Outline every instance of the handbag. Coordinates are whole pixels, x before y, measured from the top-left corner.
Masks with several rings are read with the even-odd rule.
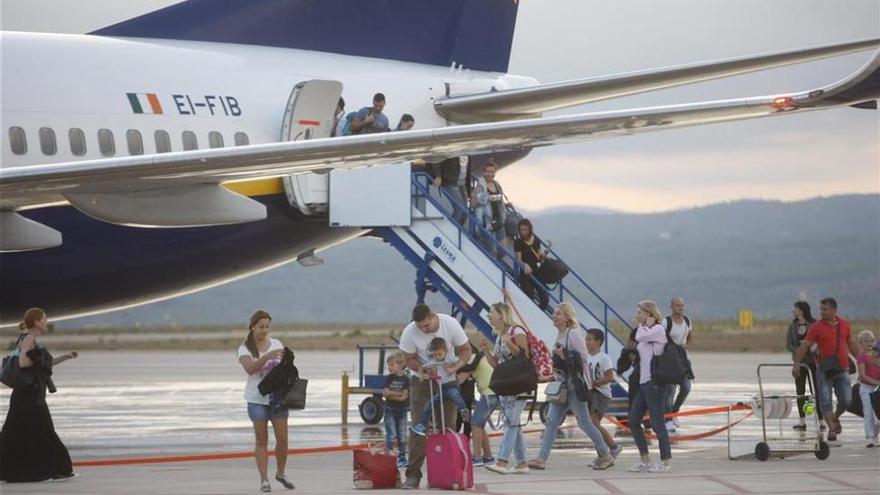
[[[21,334],[15,345],[15,349],[8,355],[4,357],[0,366],[0,382],[11,388],[25,388],[30,387],[34,383],[32,374],[22,371],[20,367],[19,358],[21,350],[18,347],[26,334]]]
[[[673,342],[669,341],[665,345],[661,354],[653,356],[651,363],[651,380],[657,385],[677,384],[682,382],[686,375],[686,369],[682,358],[685,350]]]
[[[570,330],[566,334],[563,351],[566,367],[566,384],[572,388],[577,399],[582,402],[587,402],[589,387],[583,374],[583,359],[579,352],[569,349],[569,338]]]
[[[300,378],[294,381],[286,393],[282,401],[282,405],[288,409],[301,410],[305,408],[306,400],[308,380]]]
[[[524,218],[507,200],[505,195],[505,202],[506,213],[504,225],[505,234],[509,237],[513,238],[519,234],[518,229],[518,223]]]
[[[496,365],[493,371],[489,386],[497,395],[506,396],[514,396],[525,393],[531,392],[537,388],[537,376],[533,365],[530,359],[524,356],[517,356],[509,359]]]
[[[563,262],[556,259],[546,258],[540,264],[536,273],[537,278],[546,284],[554,284],[560,282],[569,272],[569,268]]]
[[[397,466],[397,457],[391,454],[384,448],[384,444],[369,444],[367,449],[359,449],[353,450],[353,487],[359,489],[397,488],[400,484],[400,475]]]
[[[831,378],[844,371],[840,364],[838,354],[840,343],[840,332],[839,323],[835,325],[836,337],[837,335],[835,350],[833,355],[823,358],[819,364],[819,369],[825,374],[826,378]]]
[[[553,381],[548,384],[545,389],[545,393],[547,402],[556,403],[567,403],[567,388],[564,382],[558,381]]]

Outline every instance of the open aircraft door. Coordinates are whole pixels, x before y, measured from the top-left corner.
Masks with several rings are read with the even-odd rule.
[[[281,141],[292,141],[330,137],[335,123],[335,112],[343,87],[341,82],[332,80],[312,80],[299,83],[293,88],[285,110],[281,131]],[[326,213],[328,209],[329,193],[329,181],[328,174],[305,173],[285,177],[284,182],[285,191],[290,204],[305,214]]]

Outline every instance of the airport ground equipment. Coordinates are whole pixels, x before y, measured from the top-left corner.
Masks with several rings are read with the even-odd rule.
[[[358,407],[361,418],[365,423],[373,425],[379,423],[382,419],[384,411],[383,391],[385,376],[385,360],[387,355],[398,351],[397,344],[380,344],[376,345],[357,345],[358,355],[358,385],[354,387],[349,387],[349,377],[347,373],[342,374],[341,404],[342,424],[347,424],[347,419],[349,396],[367,394],[368,396],[362,400]],[[377,374],[368,374],[365,370],[366,355],[373,352],[377,352],[378,357]]]
[[[759,441],[755,443],[753,452],[736,454],[731,449],[733,432],[730,409],[728,411],[728,455],[730,459],[738,459],[753,456],[761,461],[766,461],[771,457],[784,458],[812,452],[819,460],[826,460],[830,454],[830,447],[822,438],[819,422],[819,417],[815,407],[817,399],[812,386],[812,380],[807,380],[809,387],[804,395],[790,394],[771,394],[765,393],[762,368],[776,368],[791,369],[792,365],[787,363],[762,363],[757,366],[757,375],[759,394],[752,399],[752,410],[760,422],[761,431]],[[798,398],[803,398],[807,422],[805,431],[792,430],[793,421],[785,421],[793,414],[797,418],[797,402]],[[809,373],[809,368],[803,364],[798,365]]]

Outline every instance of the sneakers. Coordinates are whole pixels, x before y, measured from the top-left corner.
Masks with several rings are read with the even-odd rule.
[[[415,489],[419,489],[420,482],[421,481],[413,478],[407,478],[405,482],[402,484],[400,488],[403,489],[410,490]]]
[[[668,433],[672,433],[676,432],[676,426],[673,420],[667,420],[665,424]]]
[[[49,481],[56,482],[60,482],[69,481],[74,479],[78,477],[79,475],[75,473],[71,473],[68,475],[59,475],[54,477]]]
[[[530,472],[530,468],[528,464],[527,463],[523,463],[523,464],[517,466],[512,469],[508,471],[512,474],[527,474]]]
[[[509,474],[510,470],[510,469],[507,465],[501,466],[496,464],[494,465],[483,466],[488,470],[499,474],[505,475]]]
[[[406,456],[404,455],[400,455],[399,457],[398,455],[397,466],[399,468],[404,468],[408,466],[408,461]]]
[[[623,449],[622,445],[618,444],[614,444],[614,445],[610,447],[610,454],[612,458],[612,459],[617,460],[616,459],[622,451]]]
[[[528,466],[533,469],[540,470],[545,470],[546,468],[546,461],[537,458],[532,460],[528,461]]]
[[[614,460],[610,455],[603,458],[598,458],[592,468],[595,470],[605,470],[609,468],[614,465]]]
[[[496,462],[496,458],[493,456],[487,456],[489,457],[484,456],[482,459],[484,465],[494,465]]]
[[[832,430],[828,432],[827,437],[827,441],[832,442],[837,440],[837,433],[834,431]]]
[[[424,437],[426,434],[425,430],[425,426],[422,424],[416,424],[412,426],[411,426],[410,430],[415,434]]]
[[[459,412],[462,422],[467,423],[469,423],[471,418],[471,413],[468,409],[463,409],[459,411]]]
[[[671,466],[666,463],[661,461],[656,463],[648,468],[648,473],[663,473],[671,471]]]
[[[270,493],[271,491],[271,485],[269,481],[270,480],[263,480],[261,483],[260,492],[263,493]]]
[[[677,416],[672,419],[672,420],[676,428],[680,426],[680,423],[678,418]]]
[[[648,463],[639,462],[635,464],[634,464],[629,468],[629,472],[647,472],[652,466],[652,465]]]
[[[484,458],[480,457],[474,457],[472,461],[473,468],[474,467],[481,467],[485,465]]]
[[[288,479],[286,475],[282,475],[280,476],[276,475],[275,479],[280,483],[287,489],[291,490],[295,488],[295,485]]]

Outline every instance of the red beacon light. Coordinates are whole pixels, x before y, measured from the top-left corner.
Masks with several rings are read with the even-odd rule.
[[[777,110],[790,110],[794,108],[794,99],[789,96],[781,96],[773,99],[772,104],[773,108]]]

